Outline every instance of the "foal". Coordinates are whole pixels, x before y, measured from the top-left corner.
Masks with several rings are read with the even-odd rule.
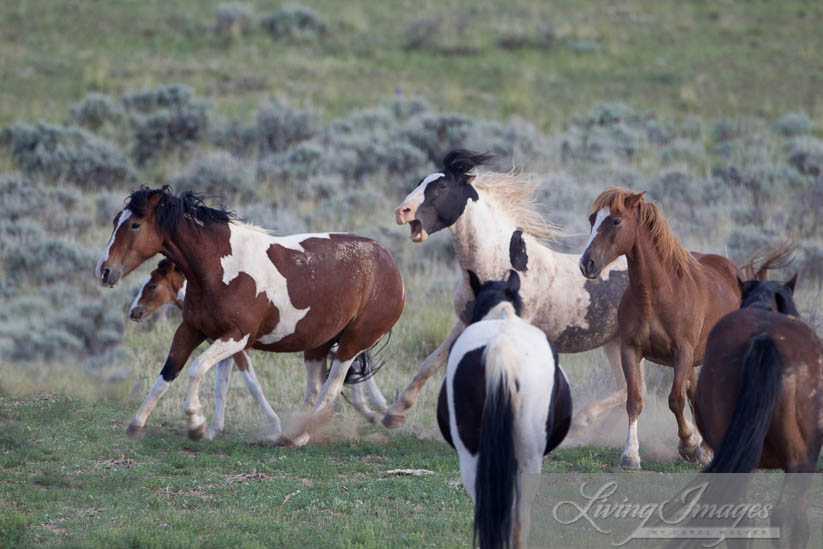
[[[708,454],[701,456],[700,438],[684,415],[686,389],[691,397],[696,387],[696,367],[702,364],[708,332],[721,317],[740,306],[739,270],[733,262],[719,255],[692,253],[685,249],[672,233],[657,206],[644,200],[644,194],[612,186],[595,199],[590,218],[591,234],[580,261],[580,269],[585,278],[596,278],[606,265],[625,255],[628,263],[629,286],[621,300],[618,311],[621,361],[628,388],[627,405],[629,425],[626,443],[620,464],[623,468],[640,469],[637,421],[643,407],[638,364],[642,358],[674,367],[674,378],[668,401],[677,421],[680,455],[689,461],[708,460]]]
[[[278,236],[236,220],[232,212],[206,206],[198,196],[188,191],[176,197],[167,186],[157,189],[142,187],[129,195],[126,207],[115,216],[113,233],[98,262],[96,272],[100,285],[111,287],[145,261],[160,252],[176,264],[187,280],[187,290],[183,308],[183,320],[175,333],[165,365],[144,402],[131,421],[135,429],[142,429],[150,412],[183,367],[194,349],[205,340],[214,340],[190,365],[188,391],[184,406],[189,438],[199,441],[205,434],[205,421],[197,392],[203,376],[215,363],[250,348],[276,352],[303,351],[305,361],[319,363],[316,373],[323,372],[329,351],[337,344],[333,365],[319,395],[311,390],[307,404],[313,408],[309,423],[291,436],[282,435],[274,442],[284,445],[308,442],[310,424],[326,418],[355,359],[388,332],[400,316],[405,298],[401,275],[389,252],[373,240],[343,232]],[[309,378],[306,389],[313,390],[317,385]]]
[[[170,260],[164,258],[158,263],[158,267],[150,273],[137,295],[129,311],[129,316],[133,321],[140,322],[149,317],[162,306],[173,304],[182,310],[185,297],[186,281],[184,276]],[[280,420],[267,401],[257,380],[251,360],[247,353],[243,351],[234,355],[233,358],[241,372],[246,386],[250,394],[262,408],[275,433],[281,431]],[[216,399],[215,416],[211,425],[206,432],[205,438],[210,440],[223,429],[224,423],[226,398],[232,369],[231,359],[224,359],[218,363],[215,381],[215,395]],[[369,389],[374,400],[374,395],[381,395],[372,375],[362,384],[358,382],[351,384],[352,398],[350,402],[354,408],[373,423],[378,416],[368,408],[363,392],[363,384]],[[308,379],[321,379],[311,371],[307,369]],[[327,373],[323,371],[322,378],[326,377]]]
[[[536,492],[533,485],[521,485],[521,474],[537,474],[541,472],[542,457],[558,446],[567,434],[571,422],[572,406],[569,384],[564,373],[557,363],[557,354],[543,332],[520,318],[522,303],[519,293],[520,279],[516,271],[511,271],[507,282],[487,282],[481,285],[476,275],[470,270],[468,274],[475,298],[473,310],[467,327],[455,341],[448,358],[446,375],[438,403],[438,422],[442,435],[458,452],[462,482],[475,504],[474,534],[481,548],[520,547],[528,536],[528,508]]]

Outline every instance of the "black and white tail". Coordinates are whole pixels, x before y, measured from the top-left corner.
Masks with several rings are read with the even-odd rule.
[[[516,400],[517,396],[513,374],[509,368],[518,363],[518,357],[513,355],[507,339],[500,337],[488,347],[484,357],[486,382],[486,397],[482,415],[475,488],[476,496],[474,528],[474,538],[482,549],[509,547],[513,524],[512,509],[519,492],[518,465],[515,449]]]
[[[783,362],[775,343],[768,335],[759,335],[752,340],[745,355],[741,376],[741,386],[730,423],[722,440],[715,450],[714,459],[704,471],[708,473],[736,473],[749,472],[757,468],[762,452],[765,438],[771,423],[775,403],[780,390],[783,368]]]

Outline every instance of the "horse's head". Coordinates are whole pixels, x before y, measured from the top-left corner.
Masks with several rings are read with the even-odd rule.
[[[759,308],[797,317],[800,315],[793,301],[793,294],[797,279],[797,273],[784,283],[773,281],[765,281],[751,280],[740,283],[742,298],[741,308]]]
[[[149,317],[159,308],[172,303],[182,307],[182,299],[181,292],[185,291],[185,277],[177,268],[175,264],[167,259],[159,261],[158,267],[151,272],[134,301],[129,311],[129,318],[134,321],[139,322]]]
[[[500,315],[491,313],[496,312],[502,314],[502,309],[513,309],[514,313],[519,316],[522,310],[522,299],[519,293],[520,285],[520,279],[517,271],[511,270],[506,281],[488,281],[482,284],[474,271],[468,270],[469,282],[475,297],[474,306],[469,324],[482,320],[490,315],[496,318]]]
[[[443,171],[432,173],[423,179],[395,210],[396,220],[399,225],[410,223],[411,233],[410,237],[413,242],[421,242],[427,239],[428,235],[454,224],[463,212],[469,199],[478,200],[478,194],[472,185],[475,175],[470,172],[476,167],[484,164],[491,160],[493,156],[486,154],[479,154],[464,150],[453,150],[446,155],[443,162]]]
[[[128,274],[148,259],[160,251],[163,243],[163,235],[157,224],[157,210],[162,207],[169,196],[167,186],[160,189],[152,189],[143,186],[128,197],[126,207],[117,214],[113,220],[114,228],[108,244],[100,256],[96,269],[97,280],[102,286],[114,287],[122,277]]]
[[[633,193],[624,189],[613,188],[603,192],[595,201],[593,210],[589,218],[591,229],[590,236],[580,260],[579,268],[586,278],[593,279],[598,277],[603,268],[619,257],[629,252],[634,244],[638,220],[638,211],[644,200],[644,193]]]

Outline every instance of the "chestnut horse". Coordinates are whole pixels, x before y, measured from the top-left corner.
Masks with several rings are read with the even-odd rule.
[[[544,220],[534,207],[537,182],[526,175],[475,172],[476,168],[488,162],[492,156],[454,149],[443,159],[443,171],[427,175],[395,210],[397,224],[410,224],[411,242],[424,242],[430,234],[448,228],[451,232],[458,261],[463,275],[454,293],[454,308],[458,319],[447,338],[425,360],[414,378],[392,404],[382,423],[389,428],[403,424],[405,411],[413,405],[419,391],[428,379],[446,362],[451,345],[468,324],[474,298],[466,273],[471,270],[484,280],[500,280],[513,268],[520,275],[523,304],[522,318],[542,330],[561,353],[577,353],[602,347],[610,364],[619,390],[602,399],[587,405],[575,416],[570,436],[577,436],[601,414],[625,402],[626,391],[620,364],[617,307],[628,283],[625,261],[621,259],[603,269],[599,280],[583,280],[578,273],[579,256],[555,252],[543,243],[557,235],[555,228]]]
[[[749,281],[742,284],[742,308],[726,315],[715,325],[708,337],[705,358],[694,403],[697,426],[706,441],[714,450],[714,459],[704,472],[749,472],[756,468],[781,468],[788,472],[814,472],[823,441],[823,349],[815,331],[802,321],[792,298],[797,275],[785,283]]]
[[[129,317],[136,323],[148,318],[161,307],[172,304],[182,310],[185,297],[186,281],[184,276],[176,267],[174,263],[164,258],[149,275],[137,295],[129,311]],[[250,356],[244,351],[234,355],[233,359],[240,370],[249,393],[258,403],[272,426],[274,433],[281,430],[279,418],[269,404],[256,377]],[[210,440],[223,429],[224,424],[226,399],[232,368],[231,359],[224,359],[217,364],[215,383],[215,416],[204,437]],[[351,383],[352,399],[349,401],[356,410],[373,422],[377,419],[377,415],[367,407],[362,387],[366,384],[374,400],[374,395],[382,396],[377,387],[373,376],[368,376],[364,383]],[[311,371],[306,371],[309,378],[318,377]],[[328,372],[322,372],[322,379],[326,378]]]
[[[152,389],[130,424],[130,430],[142,430],[148,415],[199,344],[208,339],[214,342],[190,364],[188,389],[184,409],[190,439],[201,440],[206,430],[198,393],[203,375],[217,362],[251,348],[275,352],[303,351],[305,362],[322,364],[311,371],[324,371],[326,358],[335,343],[338,347],[328,377],[317,396],[317,379],[307,381],[308,404],[314,407],[307,423],[291,436],[282,434],[274,442],[285,445],[308,442],[310,424],[327,416],[353,362],[391,329],[402,313],[405,297],[401,275],[389,252],[374,240],[346,233],[302,234],[278,237],[262,229],[236,221],[233,212],[207,207],[197,195],[187,191],[176,197],[167,185],[160,189],[140,188],[128,197],[126,207],[115,216],[113,232],[95,270],[100,284],[110,287],[156,253],[163,253],[186,276],[187,288],[182,322],[175,332],[167,360]]]
[[[702,455],[699,436],[684,414],[687,385],[691,402],[696,386],[696,367],[702,364],[708,333],[719,319],[739,306],[741,296],[738,282],[739,270],[733,262],[719,255],[692,253],[685,249],[676,238],[656,205],[645,201],[643,194],[616,187],[611,187],[596,197],[592,207],[590,237],[580,261],[580,269],[585,278],[596,278],[604,267],[625,254],[628,264],[629,286],[621,300],[618,311],[621,361],[628,389],[627,408],[629,423],[626,444],[620,463],[623,468],[640,469],[637,423],[642,409],[642,397],[640,389],[639,362],[643,357],[660,364],[674,367],[674,378],[668,401],[677,421],[680,455],[690,461],[709,461],[709,451]]]

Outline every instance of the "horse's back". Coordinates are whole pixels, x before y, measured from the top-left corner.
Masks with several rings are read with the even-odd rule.
[[[755,337],[765,335],[772,341],[780,356],[783,370],[773,415],[766,437],[760,467],[783,467],[798,440],[806,441],[810,452],[818,453],[823,439],[823,349],[815,331],[801,320],[785,315],[756,308],[744,308],[728,314],[717,323],[709,336],[702,370],[700,375],[695,402],[698,427],[710,446],[717,447],[725,434],[740,391],[745,357]]]

